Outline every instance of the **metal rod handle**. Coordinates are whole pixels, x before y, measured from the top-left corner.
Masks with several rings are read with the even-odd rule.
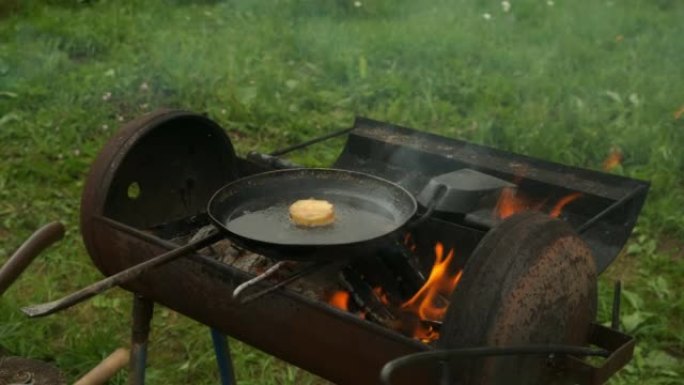
[[[174,260],[215,243],[224,238],[220,232],[216,232],[206,237],[150,259],[137,265],[131,267],[86,287],[58,300],[42,304],[35,305],[22,308],[22,312],[31,318],[45,316],[70,307],[86,300],[111,288],[133,280],[142,274],[156,267]]]
[[[273,285],[252,294],[240,298],[239,303],[242,305],[246,304],[278,289],[306,276],[314,273],[329,265],[327,261],[325,262],[316,262],[305,267]]]
[[[269,168],[278,170],[285,169],[292,169],[303,168],[303,166],[290,161],[289,160],[270,155],[260,153],[255,151],[252,151],[247,154],[246,158],[251,161],[265,166]]]
[[[289,263],[288,261],[280,261],[271,266],[266,271],[259,275],[244,282],[235,288],[232,294],[232,299],[237,299],[242,292],[246,289],[273,275],[281,268]]]
[[[341,136],[350,132],[355,128],[353,127],[332,132],[316,138],[294,145],[278,150],[272,152],[268,155],[275,156],[279,156],[308,146],[317,143],[339,136]]]
[[[43,250],[63,238],[65,231],[64,226],[59,222],[53,222],[35,231],[19,248],[0,269],[0,297]]]

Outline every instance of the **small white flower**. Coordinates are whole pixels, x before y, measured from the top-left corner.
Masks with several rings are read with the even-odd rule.
[[[511,3],[508,1],[502,1],[501,4],[503,12],[507,13],[508,12],[509,12],[511,7]]]
[[[80,153],[80,149],[75,149],[73,152],[73,153],[75,156],[79,156],[81,152]]]
[[[490,20],[492,18],[491,14],[487,13],[485,13],[481,16],[486,20]]]
[[[554,1],[552,0],[547,0],[547,2],[546,2],[549,7],[550,5],[550,7],[555,5]]]
[[[101,127],[101,128],[103,131],[107,131],[109,128],[110,127],[106,124],[103,124]]]
[[[107,93],[103,94],[102,99],[103,101],[107,101],[111,99],[112,95],[112,93],[110,92],[105,92]]]
[[[228,112],[227,111],[226,109],[221,109],[220,113],[224,115]]]
[[[117,119],[119,122],[123,122],[124,120],[124,116],[120,115],[119,116],[118,114]]]
[[[142,104],[140,106],[141,109],[145,110],[150,106],[146,103]]]
[[[143,82],[140,86],[141,87],[139,87],[141,91],[147,91],[149,88],[149,86],[147,82]]]
[[[362,5],[361,1],[355,1],[354,3],[354,7],[358,8],[362,6]]]

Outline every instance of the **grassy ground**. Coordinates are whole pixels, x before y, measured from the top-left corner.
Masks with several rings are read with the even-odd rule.
[[[674,0],[568,1],[519,0],[505,13],[499,1],[432,0],[422,1],[365,0],[360,2],[323,0],[235,1],[81,1],[71,0],[19,1],[5,0],[0,3],[0,252],[0,263],[37,227],[57,218],[69,228],[66,238],[33,266],[0,300],[0,344],[17,354],[54,361],[73,379],[114,349],[128,343],[129,296],[119,290],[58,315],[29,322],[18,313],[21,306],[58,297],[99,277],[83,249],[78,232],[77,214],[80,192],[87,168],[104,142],[122,122],[163,105],[206,112],[230,131],[240,153],[252,149],[269,150],[351,124],[354,115],[364,115],[572,165],[597,169],[611,150],[620,149],[625,160],[614,172],[654,182],[636,233],[625,252],[601,278],[601,319],[607,319],[613,279],[621,278],[626,286],[622,326],[639,339],[635,359],[611,384],[679,384],[684,374],[684,303],[679,292],[684,285],[684,92],[682,80],[684,57],[684,2]],[[169,310],[156,309],[148,374],[150,384],[217,383],[208,331]],[[316,378],[243,345],[233,343],[240,384],[294,384],[321,383]],[[300,156],[298,161],[324,165],[336,157],[336,142]],[[123,373],[111,383],[125,384]]]

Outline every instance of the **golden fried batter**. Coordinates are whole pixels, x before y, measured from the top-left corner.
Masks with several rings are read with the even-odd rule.
[[[335,220],[335,213],[333,204],[325,200],[307,199],[294,202],[289,208],[290,219],[298,226],[307,227],[318,227],[332,224]]]

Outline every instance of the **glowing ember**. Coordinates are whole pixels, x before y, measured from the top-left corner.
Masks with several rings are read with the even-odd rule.
[[[373,288],[373,292],[380,301],[385,305],[389,305],[389,301],[388,297],[383,288],[378,286],[378,287]]]
[[[579,192],[575,192],[561,198],[552,209],[549,214],[553,218],[558,218],[561,213],[563,208],[568,204],[579,198],[583,194]]]
[[[610,171],[619,166],[620,166],[623,159],[623,154],[618,148],[613,148],[610,153],[603,163],[603,170]]]
[[[415,241],[414,241],[412,236],[411,233],[406,233],[404,236],[404,244],[410,251],[415,252],[417,247]]]
[[[416,314],[420,320],[427,321],[441,321],[444,317],[448,304],[445,299],[449,297],[457,285],[461,277],[462,270],[452,274],[449,270],[450,265],[454,257],[454,251],[452,248],[445,256],[443,243],[438,242],[435,246],[434,250],[435,256],[435,263],[428,278],[425,283],[418,291],[415,295],[401,306],[402,310]],[[433,341],[440,335],[429,326],[420,321],[413,336],[425,342]]]
[[[404,236],[404,245],[409,245],[412,241],[412,237],[411,233],[405,233]]]
[[[350,294],[345,291],[335,291],[331,296],[328,301],[329,304],[333,306],[342,310],[349,311],[349,302]]]

